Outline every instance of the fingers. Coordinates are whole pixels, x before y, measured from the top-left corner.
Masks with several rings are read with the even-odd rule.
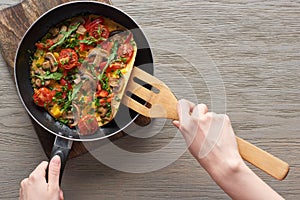
[[[178,120],[174,120],[172,124],[178,128],[180,128],[180,126],[185,124],[189,122],[191,117],[193,117],[197,118],[207,113],[208,111],[208,109],[206,105],[204,104],[198,104],[197,106],[188,100],[182,99],[178,101],[178,106],[177,104],[178,110],[179,122]]]
[[[28,181],[28,178],[26,178],[22,180],[20,184],[22,189],[23,188],[24,188]]]
[[[59,179],[61,164],[61,160],[59,156],[57,155],[51,159],[49,166],[48,177],[48,183],[50,187],[58,187],[59,185]]]
[[[174,126],[178,128],[180,127],[180,124],[178,120],[174,120],[173,123]]]
[[[198,118],[202,116],[208,112],[208,109],[206,105],[204,104],[198,104],[193,110],[192,114],[190,115],[193,117]]]
[[[45,177],[46,171],[48,164],[48,162],[44,161],[40,163],[29,176],[29,179],[36,180],[40,179],[41,180],[46,180],[44,179]]]
[[[178,101],[178,106],[177,104],[178,111],[179,121],[182,122],[185,120],[190,118],[190,114],[194,108],[195,106],[196,105],[191,102],[184,99],[182,99]]]

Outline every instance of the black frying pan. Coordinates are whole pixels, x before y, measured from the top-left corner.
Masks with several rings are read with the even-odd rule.
[[[49,132],[57,136],[54,143],[50,159],[55,155],[60,155],[62,162],[61,176],[68,157],[70,149],[71,149],[72,141],[92,141],[102,139],[113,135],[123,130],[135,120],[138,114],[121,105],[115,119],[106,125],[100,128],[95,134],[88,136],[79,136],[76,129],[72,129],[55,121],[53,117],[44,109],[36,106],[32,99],[33,91],[30,78],[30,58],[35,50],[35,43],[41,39],[49,30],[52,27],[69,18],[80,15],[87,14],[93,14],[105,16],[122,25],[133,32],[134,38],[137,44],[138,50],[135,65],[141,68],[151,74],[153,74],[153,57],[149,45],[145,36],[138,24],[128,15],[119,9],[109,5],[97,2],[87,1],[80,1],[76,2],[72,2],[60,5],[50,10],[37,19],[30,27],[22,38],[17,51],[15,59],[14,73],[17,90],[22,102],[30,116],[41,126]]]

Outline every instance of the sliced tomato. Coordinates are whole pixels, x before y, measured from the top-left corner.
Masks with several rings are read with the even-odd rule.
[[[65,69],[66,70],[62,70],[64,71],[62,72],[64,77],[68,76],[68,74],[69,70]]]
[[[99,82],[97,82],[97,92],[100,92],[102,90],[101,83]]]
[[[133,37],[133,35],[130,31],[130,33],[124,42],[125,43],[130,43],[130,42]]]
[[[65,90],[62,94],[61,98],[64,99],[67,97],[67,92]]]
[[[106,72],[109,73],[113,72],[119,69],[122,69],[124,67],[124,63],[122,66],[122,63],[118,62],[116,62],[112,64],[107,68]]]
[[[72,90],[73,88],[72,84],[68,83],[68,90]]]
[[[99,97],[103,98],[108,97],[109,94],[108,91],[104,90],[99,90],[101,91],[96,91],[98,92],[94,95],[97,97]]]
[[[109,30],[106,26],[101,24],[91,22],[94,23],[86,28],[88,33],[89,33],[89,35],[97,39],[101,38],[100,37],[104,38],[108,38],[109,36]]]
[[[43,87],[35,91],[34,96],[33,94],[33,99],[36,104],[41,107],[46,107],[52,102],[53,94],[50,89],[46,88],[47,87]]]
[[[79,49],[82,53],[82,51],[86,51],[91,49],[95,47],[94,46],[83,43],[80,42],[79,47]],[[78,39],[80,41],[84,39],[84,36],[82,35],[80,35]]]
[[[62,49],[59,55],[59,58],[60,66],[65,69],[71,69],[77,65],[78,65],[78,56],[75,50],[74,50],[70,48],[66,48],[68,49]]]
[[[86,115],[80,119],[78,123],[78,127],[80,134],[84,135],[88,135],[92,134],[96,132],[98,128],[98,123],[96,117],[91,115]]]
[[[46,43],[41,42],[35,43],[35,46],[39,49],[47,49],[51,47],[54,43],[51,39],[47,39],[46,42]]]
[[[67,81],[63,78],[60,80],[60,84],[64,86],[65,85],[67,85]]]
[[[85,22],[84,22],[83,26],[86,28],[87,25],[91,22],[90,17],[86,16],[84,17],[83,17]]]
[[[103,70],[107,63],[106,60],[105,62],[101,62],[99,65],[100,69]]]
[[[85,28],[87,29],[91,29],[90,28],[101,24],[102,26],[104,22],[104,18],[103,17],[99,17],[90,22],[90,19],[87,19],[85,24]]]
[[[101,43],[101,47],[108,52],[110,52],[113,46],[113,43],[108,41],[107,39],[106,41],[105,41]]]
[[[100,97],[107,97],[109,93],[105,90],[101,90],[99,94]]]
[[[125,44],[121,44],[120,47],[119,47],[117,52],[119,57],[124,59],[124,62],[127,63],[130,61],[133,55],[134,50],[132,45],[129,43],[123,43]]]
[[[106,101],[109,103],[111,103],[111,102],[113,98],[111,96],[109,99],[108,97]]]
[[[108,69],[115,70],[123,68],[124,63],[123,66],[120,62],[116,62],[112,64],[108,67],[110,68]]]

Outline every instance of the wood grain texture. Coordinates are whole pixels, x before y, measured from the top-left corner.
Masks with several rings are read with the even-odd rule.
[[[284,181],[278,181],[250,166],[266,182],[287,199],[298,200],[300,195],[300,149],[300,114],[300,74],[300,26],[299,22],[300,5],[298,1],[275,0],[219,1],[194,1],[180,0],[176,1],[144,0],[114,0],[113,3],[131,15],[144,28],[153,48],[156,64],[156,75],[170,86],[178,98],[185,98],[208,104],[211,109],[211,95],[203,76],[193,72],[187,63],[169,49],[159,48],[171,46],[170,38],[180,44],[181,38],[168,34],[174,30],[188,34],[193,40],[181,48],[189,54],[199,58],[199,52],[192,51],[195,45],[200,45],[217,67],[224,83],[226,94],[226,112],[230,117],[236,134],[289,163],[291,167],[288,175]],[[73,159],[67,163],[62,184],[66,199],[173,199],[229,199],[190,155],[186,153],[170,165],[154,172],[136,174],[121,172],[101,164],[90,153]],[[41,160],[46,159],[29,119],[18,98],[9,72],[2,59],[0,65],[0,189],[0,199],[17,199],[20,180],[26,177]],[[174,138],[175,130],[169,121],[161,121],[164,125],[156,135],[146,138],[125,137],[114,142],[119,147],[132,152],[152,152],[165,146]],[[171,30],[159,35],[154,35],[147,27],[166,28]],[[187,76],[188,80],[182,80],[170,73],[170,69],[174,69],[183,77]],[[190,95],[185,82],[189,83],[195,93]],[[170,150],[170,154],[181,147],[176,145]],[[218,106],[212,108],[216,111],[221,110]],[[163,158],[152,158],[153,162]],[[2,2],[7,4],[15,1]]]

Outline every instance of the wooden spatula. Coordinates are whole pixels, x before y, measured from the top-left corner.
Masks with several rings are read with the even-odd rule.
[[[154,118],[159,118],[178,119],[177,110],[177,99],[168,87],[164,83],[153,76],[140,69],[135,66],[132,71],[126,90],[127,91],[124,95],[122,99],[122,103],[128,107],[143,115],[147,117]],[[279,180],[283,180],[288,173],[289,169],[289,165],[285,162],[263,150],[244,140],[238,137],[236,137],[240,154],[242,158],[255,166],[273,177]],[[135,95],[152,105],[151,106],[151,109],[133,99],[131,97],[130,93]],[[154,92],[139,84],[137,80],[141,80],[146,83],[152,86],[158,90],[158,92]]]

